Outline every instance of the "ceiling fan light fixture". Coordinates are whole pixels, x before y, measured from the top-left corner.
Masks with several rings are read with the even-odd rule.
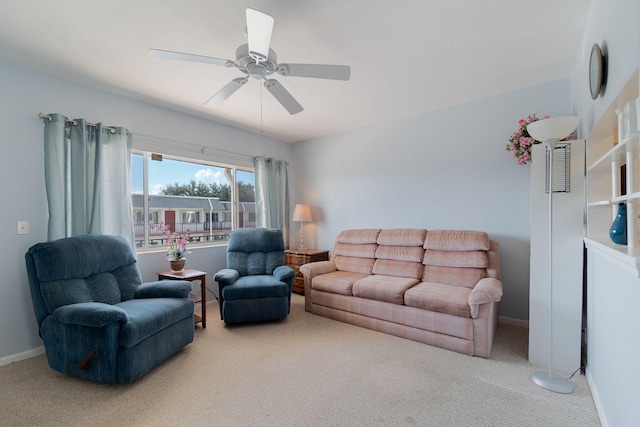
[[[254,64],[258,62],[250,56],[249,51],[248,44],[240,45],[236,50],[236,61],[235,65],[242,70],[248,68],[250,64]],[[268,74],[275,72],[277,65],[277,56],[273,49],[269,49],[269,56],[265,61],[261,61],[260,65],[264,66],[268,71]]]
[[[269,50],[274,21],[273,17],[262,12],[247,7],[246,11],[247,29],[247,33],[249,49],[249,55],[257,62],[263,62],[267,60],[269,56]]]
[[[350,66],[341,65],[305,64],[288,63],[284,64],[278,64],[276,53],[270,48],[270,44],[274,21],[273,17],[257,10],[246,8],[247,27],[246,28],[248,43],[242,45],[237,48],[235,61],[199,55],[155,49],[149,49],[149,55],[162,58],[198,62],[224,66],[228,68],[236,68],[245,75],[234,79],[228,83],[206,102],[206,106],[215,107],[220,105],[244,85],[251,78],[264,81],[263,85],[278,102],[292,115],[302,112],[304,109],[279,81],[267,78],[275,72],[283,76],[301,77],[348,81],[350,77]]]
[[[256,64],[251,64],[247,67],[247,71],[248,75],[255,79],[260,80],[261,80],[265,78],[267,74],[267,70],[265,66],[264,65],[259,63],[254,63]]]

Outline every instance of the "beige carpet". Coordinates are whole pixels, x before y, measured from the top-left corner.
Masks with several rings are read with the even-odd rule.
[[[312,315],[304,312],[304,297],[294,294],[291,314],[285,321],[265,324],[225,327],[218,314],[216,302],[208,305],[209,323],[207,329],[197,328],[195,341],[165,363],[130,385],[104,385],[67,377],[48,368],[44,355],[0,368],[0,426],[410,426],[600,426],[585,376],[577,375],[571,380],[575,388],[574,394],[560,395],[538,388],[528,378],[537,368],[527,363],[527,333],[525,329],[500,324],[491,360],[467,356]]]

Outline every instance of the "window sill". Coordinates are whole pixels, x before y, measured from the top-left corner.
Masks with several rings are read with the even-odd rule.
[[[200,244],[196,246],[192,245],[189,246],[188,251],[189,252],[218,247],[227,246],[228,241],[217,243],[210,243]],[[159,246],[152,247],[146,248],[136,248],[136,255],[143,254],[166,253],[166,248],[163,244]]]

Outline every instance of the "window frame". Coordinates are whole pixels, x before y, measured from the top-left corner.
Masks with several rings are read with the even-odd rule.
[[[175,150],[165,150],[161,147],[150,151],[147,147],[138,147],[134,144],[131,155],[142,155],[143,193],[137,193],[131,192],[131,198],[135,194],[142,194],[143,202],[143,209],[142,216],[144,220],[144,234],[141,247],[135,246],[136,253],[157,252],[164,249],[164,245],[150,244],[150,216],[157,217],[158,211],[149,208],[149,167],[149,163],[152,159],[152,155],[161,155],[163,160],[167,159],[200,165],[204,167],[208,166],[230,170],[230,176],[226,175],[228,183],[231,189],[231,200],[223,202],[231,204],[231,231],[238,229],[240,210],[239,191],[237,177],[239,172],[247,172],[255,175],[254,167],[248,167],[248,162],[236,162],[232,163],[216,160],[206,155],[189,157],[187,153],[179,155],[175,154]],[[200,248],[227,245],[229,239],[219,240],[214,239],[203,242],[193,242],[189,243],[189,248]],[[136,214],[134,210],[132,214],[132,219],[135,223]],[[255,178],[252,184],[255,191]],[[185,180],[191,178],[185,176]],[[223,216],[227,216],[226,212]]]

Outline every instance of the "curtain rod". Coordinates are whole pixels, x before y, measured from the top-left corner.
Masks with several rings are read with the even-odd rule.
[[[212,150],[238,156],[246,157],[252,159],[259,157],[257,156],[249,155],[228,150],[210,147],[192,143],[168,138],[155,136],[136,132],[128,132],[133,135],[148,138],[155,139],[198,148],[203,155],[206,149]],[[52,120],[52,115],[40,112],[39,117],[42,119]],[[77,125],[79,121],[66,118],[66,122]],[[109,129],[113,134],[117,130],[113,127],[103,126],[103,129]],[[99,126],[96,124],[87,122],[86,124],[90,126]],[[290,163],[284,162],[288,165]]]
[[[39,113],[39,117],[42,119],[46,119],[50,121],[52,120],[52,116],[49,114],[43,113]],[[112,133],[116,133],[116,129],[115,127],[105,126],[103,124],[102,128],[107,130],[111,132]],[[77,119],[73,119],[65,118],[65,121],[74,125],[78,125],[78,123],[79,123]],[[87,126],[97,127],[98,125],[99,124],[87,122],[86,123]]]
[[[132,135],[147,138],[154,139],[197,148],[199,148],[201,153],[204,154],[205,150],[212,150],[218,152],[244,157],[251,159],[256,159],[260,156],[251,155],[218,148],[205,146],[198,144],[173,139],[164,137],[160,137],[131,131]],[[284,162],[289,166],[289,162]]]
[[[132,132],[132,135],[164,141],[197,148],[199,148],[203,155],[205,150],[212,150],[229,154],[239,156],[250,158],[254,158],[254,156],[223,149],[205,146],[198,144],[162,137],[134,132]]]

